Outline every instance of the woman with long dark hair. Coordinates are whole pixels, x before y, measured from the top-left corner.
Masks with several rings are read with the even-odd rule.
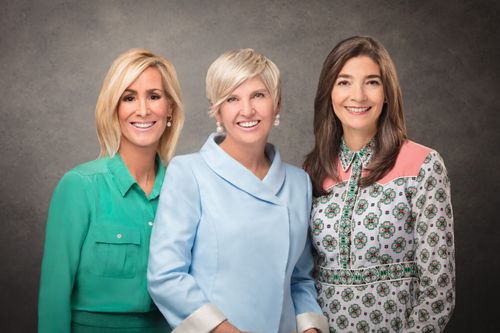
[[[329,317],[329,325],[334,331],[383,332],[395,331],[438,332],[443,330],[454,308],[455,286],[453,220],[450,196],[450,184],[442,158],[436,151],[408,140],[404,120],[402,96],[394,64],[382,44],[370,37],[352,37],[337,44],[324,62],[316,95],[314,123],[315,147],[307,157],[304,165],[312,179],[314,195],[311,223],[314,246],[317,252],[316,274],[320,305]]]

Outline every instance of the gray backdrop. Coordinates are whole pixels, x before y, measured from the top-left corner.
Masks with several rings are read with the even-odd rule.
[[[1,224],[0,247],[2,273],[0,277],[0,332],[35,332],[39,273],[47,210],[54,186],[65,171],[80,163],[97,157],[98,147],[94,125],[94,107],[103,78],[112,60],[120,53],[132,47],[146,47],[171,59],[178,71],[186,107],[186,122],[177,153],[196,151],[215,127],[213,120],[207,117],[207,102],[204,95],[204,79],[209,64],[222,52],[232,48],[251,47],[269,56],[282,70],[284,102],[281,125],[272,134],[271,140],[279,146],[285,159],[298,166],[312,146],[313,99],[322,62],[332,47],[342,39],[357,34],[374,36],[386,46],[396,63],[404,94],[409,135],[413,140],[436,149],[443,155],[452,180],[457,256],[457,306],[447,332],[480,332],[497,328],[495,317],[498,306],[499,243],[498,210],[499,206],[499,86],[500,60],[499,31],[500,5],[491,1],[249,1],[48,1],[2,0],[0,20],[0,117]]]

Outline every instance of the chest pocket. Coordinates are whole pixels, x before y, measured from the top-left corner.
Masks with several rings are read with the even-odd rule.
[[[93,231],[93,236],[94,242],[93,246],[94,262],[91,269],[94,274],[107,277],[133,278],[136,274],[141,241],[140,240],[140,233],[139,229],[119,225],[103,224],[95,227]]]

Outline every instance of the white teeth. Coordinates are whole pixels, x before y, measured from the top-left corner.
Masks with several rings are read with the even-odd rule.
[[[136,127],[139,128],[149,128],[149,127],[153,126],[154,122],[132,122],[131,124]]]
[[[258,121],[250,121],[246,122],[239,122],[238,124],[242,127],[249,128],[257,125],[258,123]]]
[[[369,107],[346,107],[347,110],[354,113],[362,113],[367,111],[371,108]]]

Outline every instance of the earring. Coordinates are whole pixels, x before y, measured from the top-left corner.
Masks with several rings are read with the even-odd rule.
[[[173,118],[172,116],[168,116],[167,119],[166,127],[167,125],[167,127],[171,127],[172,125],[172,118]]]
[[[280,124],[280,116],[278,113],[275,117],[274,121],[273,123],[275,127],[279,126]]]
[[[216,124],[216,132],[220,134],[224,132],[224,129],[221,122],[217,121]]]

